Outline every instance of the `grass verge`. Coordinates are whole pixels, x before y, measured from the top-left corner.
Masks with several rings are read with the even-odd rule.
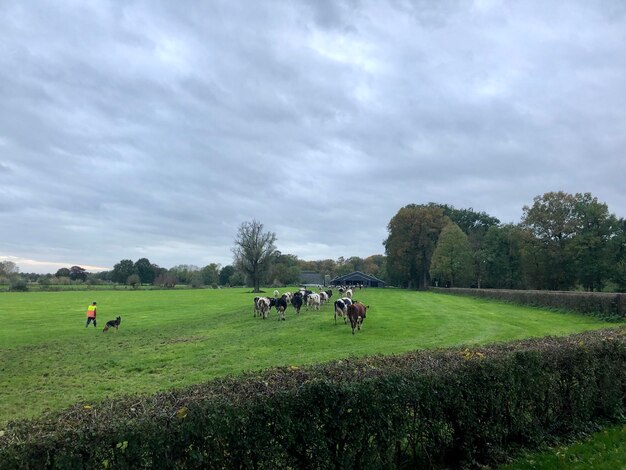
[[[581,441],[568,445],[560,446],[537,452],[527,453],[510,464],[501,466],[499,470],[529,470],[542,469],[587,470],[591,469],[604,470],[615,470],[626,469],[626,424],[607,428],[591,435]]]

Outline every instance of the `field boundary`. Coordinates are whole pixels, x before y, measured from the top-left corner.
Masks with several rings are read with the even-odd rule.
[[[430,287],[431,291],[437,293],[469,296],[477,298],[485,298],[523,305],[556,309],[561,309],[604,318],[626,319],[626,294],[622,293],[581,292],[565,291],[510,290],[498,289],[451,288]]]

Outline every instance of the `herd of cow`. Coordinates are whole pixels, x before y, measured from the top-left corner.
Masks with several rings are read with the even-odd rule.
[[[324,290],[320,289],[320,293],[316,293],[310,290],[302,288],[294,293],[288,292],[281,294],[275,289],[273,298],[265,297],[254,297],[254,316],[263,319],[267,318],[272,308],[276,309],[278,320],[286,320],[285,312],[290,304],[298,315],[303,305],[308,310],[315,310],[319,311],[321,306],[329,302],[333,294],[332,289]],[[353,291],[349,288],[340,288],[339,293],[346,295],[334,302],[334,317],[336,325],[338,317],[343,318],[346,325],[349,320],[352,330],[353,335],[356,329],[361,330],[363,322],[366,317],[366,312],[369,307],[356,300],[352,299]]]

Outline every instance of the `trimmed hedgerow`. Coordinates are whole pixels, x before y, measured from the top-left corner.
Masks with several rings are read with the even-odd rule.
[[[344,360],[308,367],[286,367],[219,380],[177,391],[144,397],[129,396],[101,403],[80,403],[66,410],[36,419],[10,423],[0,436],[0,468],[212,468],[219,469],[242,468],[410,468],[471,466],[498,462],[515,449],[534,446],[591,427],[596,423],[622,419],[626,403],[626,328],[614,328],[559,338],[535,339],[475,348],[461,348]]]
[[[626,293],[609,293],[562,291],[505,290],[501,289],[440,288],[430,288],[433,292],[493,299],[517,304],[566,310],[605,318],[626,319]]]

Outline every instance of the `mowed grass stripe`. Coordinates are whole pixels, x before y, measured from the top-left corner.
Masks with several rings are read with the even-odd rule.
[[[277,321],[275,312],[265,321],[253,317],[253,294],[244,289],[166,291],[44,292],[0,294],[0,409],[0,423],[13,419],[36,416],[46,409],[59,409],[79,401],[93,402],[121,394],[152,393],[201,382],[217,377],[276,366],[309,364],[353,356],[400,353],[417,349],[478,344],[549,335],[563,335],[608,325],[592,318],[463,297],[390,289],[369,289],[355,292],[354,296],[370,306],[363,331],[353,336],[341,319],[334,325],[332,304],[323,305],[319,312],[305,310],[297,317],[289,307],[286,321]],[[84,328],[86,307],[95,299],[98,303],[98,328]],[[121,330],[102,333],[105,321],[122,315]]]

